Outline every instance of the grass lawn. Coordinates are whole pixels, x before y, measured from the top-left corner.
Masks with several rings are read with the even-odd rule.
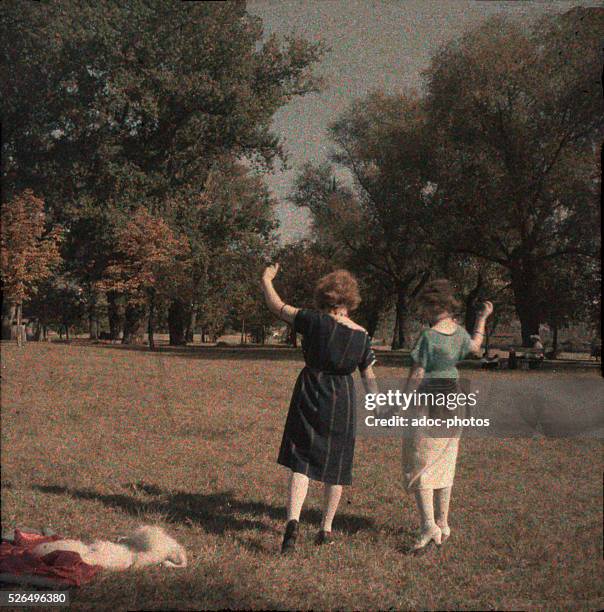
[[[2,344],[2,527],[51,527],[61,535],[84,539],[113,538],[142,523],[160,523],[189,550],[189,566],[182,570],[156,568],[101,575],[92,584],[72,591],[72,609],[347,609],[598,609],[604,607],[602,549],[602,444],[600,440],[558,439],[462,439],[451,513],[452,538],[440,552],[414,559],[400,553],[418,525],[413,501],[401,488],[400,441],[396,439],[358,440],[353,487],[346,488],[334,526],[337,544],[323,549],[312,544],[320,519],[321,487],[313,482],[302,519],[300,548],[292,559],[278,555],[285,515],[286,471],[275,463],[290,394],[301,363],[285,351],[282,358],[262,359],[217,351],[166,351],[160,353],[76,342],[72,344],[28,343],[21,351],[13,344]],[[514,372],[498,376],[556,376],[545,372]],[[377,374],[400,370],[377,368]]]

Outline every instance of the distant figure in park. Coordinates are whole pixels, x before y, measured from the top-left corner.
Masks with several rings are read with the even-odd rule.
[[[537,355],[541,353],[542,355],[544,350],[544,346],[539,335],[537,334],[533,334],[535,335],[531,335],[532,345],[531,350]]]
[[[543,360],[544,362],[545,355],[544,346],[539,335],[538,334],[534,334],[530,336],[532,343],[530,350],[526,352],[526,357],[530,369],[535,369],[541,367]]]
[[[509,349],[508,354],[509,352],[508,361],[508,368],[511,369],[517,369],[518,367],[518,360],[516,352],[514,347],[510,345]]]
[[[338,270],[320,279],[315,290],[316,309],[298,308],[285,304],[273,287],[273,280],[279,269],[279,264],[266,267],[261,280],[267,306],[271,312],[289,324],[303,336],[302,347],[306,364],[298,376],[292,395],[277,462],[291,469],[287,507],[287,521],[281,552],[290,554],[295,548],[301,511],[308,489],[309,479],[324,482],[324,501],[322,523],[316,540],[319,545],[332,543],[332,524],[340,499],[343,485],[351,484],[355,439],[355,390],[351,374],[358,368],[366,388],[373,389],[376,385],[372,368],[375,358],[367,331],[350,319],[348,314],[359,305],[360,298],[356,279],[346,270]]]
[[[418,393],[445,394],[458,392],[458,373],[456,365],[470,353],[480,356],[486,320],[493,310],[491,302],[486,302],[477,317],[472,338],[461,325],[455,323],[452,315],[459,307],[451,285],[445,278],[428,283],[419,297],[420,311],[431,327],[422,332],[411,354],[413,364],[406,386],[407,394],[417,389]],[[403,474],[406,491],[414,493],[421,520],[420,534],[410,550],[414,555],[420,553],[433,543],[440,546],[450,535],[448,513],[458,451],[460,430],[451,438],[431,437],[417,427],[403,443]],[[439,409],[429,405],[430,413]]]
[[[496,354],[491,357],[488,349],[484,351],[483,356],[481,360],[481,367],[484,369],[490,370],[494,369],[498,369],[499,365],[499,356]]]

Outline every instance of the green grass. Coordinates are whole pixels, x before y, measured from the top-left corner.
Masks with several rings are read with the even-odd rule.
[[[277,555],[285,517],[286,471],[275,463],[289,399],[300,365],[287,351],[281,358],[261,360],[216,352],[172,351],[157,353],[106,345],[77,344],[30,343],[20,351],[14,344],[2,344],[2,526],[51,527],[62,535],[84,539],[113,538],[142,523],[160,523],[188,549],[189,566],[183,570],[156,568],[114,574],[104,573],[91,584],[72,591],[72,609],[198,609],[202,608],[261,609],[600,609],[604,603],[602,561],[602,441],[547,439],[462,439],[451,512],[452,538],[440,553],[415,559],[400,553],[418,525],[413,500],[401,491],[400,440],[358,440],[353,487],[346,488],[334,526],[338,544],[326,549],[312,545],[320,520],[321,487],[313,482],[302,519],[300,549],[292,559]],[[550,376],[554,374],[529,372],[498,376]],[[376,370],[389,375],[403,370]]]

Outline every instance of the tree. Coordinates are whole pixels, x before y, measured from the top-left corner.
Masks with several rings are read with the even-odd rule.
[[[82,288],[72,279],[64,273],[59,273],[45,279],[38,287],[36,292],[30,299],[27,305],[27,314],[37,319],[37,326],[36,339],[39,340],[42,336],[46,339],[46,331],[49,326],[56,325],[61,336],[65,332],[66,340],[69,340],[69,328],[80,325],[84,318],[87,305]]]
[[[7,191],[35,182],[45,189],[77,198],[90,180],[103,200],[111,193],[144,187],[154,192],[165,191],[172,186],[202,183],[215,154],[230,151],[269,165],[282,153],[269,125],[273,113],[294,96],[317,90],[318,82],[310,70],[322,53],[321,45],[293,37],[284,41],[273,35],[262,42],[262,20],[247,13],[244,2],[208,3],[167,3],[156,0],[135,0],[123,6],[110,1],[69,3],[25,3],[9,1],[2,4],[2,64],[4,72],[2,97],[3,113],[7,127],[5,137]],[[75,172],[57,172],[59,165]]]
[[[242,251],[230,254],[231,261],[227,264],[230,271],[229,285],[230,325],[235,329],[239,329],[241,333],[241,343],[247,343],[247,334],[252,333],[257,342],[264,343],[267,328],[275,319],[266,307],[260,284],[261,275],[267,260],[267,254],[264,244],[259,243],[255,249],[253,245],[246,245]]]
[[[447,237],[452,249],[501,266],[510,280],[524,345],[529,345],[531,335],[537,333],[544,316],[539,295],[539,278],[552,261],[565,257],[598,256],[598,167],[594,149],[603,136],[602,103],[599,79],[601,65],[599,53],[604,16],[601,10],[575,9],[564,14],[542,19],[529,31],[501,17],[488,21],[445,47],[433,59],[428,74],[428,107],[439,160],[436,195],[442,208],[441,228],[435,228],[436,234]]]
[[[396,311],[392,348],[402,348],[406,341],[405,329],[410,306],[430,275],[435,255],[429,223],[435,212],[429,191],[432,165],[431,136],[427,130],[426,117],[421,99],[415,94],[393,95],[374,93],[364,98],[354,101],[332,126],[330,132],[336,147],[331,160],[352,177],[353,185],[349,187],[335,177],[335,170],[328,165],[306,167],[298,178],[291,200],[297,205],[308,207],[313,215],[313,228],[325,241],[339,244],[355,272],[361,276],[370,274],[380,287],[386,303],[393,297]]]
[[[589,327],[593,337],[598,336],[601,319],[601,271],[596,261],[584,258],[576,258],[572,263],[560,258],[548,261],[539,278],[539,284],[538,289],[541,301],[540,305],[544,320],[552,330],[552,357],[558,352],[558,332],[572,323],[583,322]]]
[[[170,200],[165,215],[173,228],[183,228],[191,246],[191,263],[189,285],[189,299],[182,301],[180,310],[185,316],[184,325],[174,325],[174,317],[170,318],[170,343],[181,344],[185,341],[184,330],[187,326],[191,335],[199,319],[214,334],[224,325],[225,318],[236,296],[239,301],[249,290],[249,282],[252,277],[256,283],[260,263],[274,247],[276,222],[274,212],[274,204],[262,176],[246,167],[228,155],[216,160],[211,169],[203,193],[190,197],[178,197]],[[208,308],[214,313],[213,317],[208,317]]]
[[[1,258],[3,292],[7,301],[14,305],[16,310],[16,322],[20,333],[23,302],[29,299],[40,282],[51,275],[53,268],[60,263],[59,244],[63,230],[57,226],[46,232],[45,227],[44,201],[28,189],[2,205]],[[21,346],[21,336],[18,332],[18,342]],[[8,320],[8,328],[12,325],[12,320]]]
[[[164,214],[167,201],[176,198],[192,202],[203,193],[206,180],[216,160],[226,155],[246,160],[263,172],[285,157],[277,136],[270,130],[273,113],[296,96],[317,90],[320,83],[311,70],[323,53],[322,45],[293,37],[282,39],[272,35],[263,40],[262,21],[248,13],[243,2],[163,2],[159,0],[136,0],[123,4],[107,1],[25,3],[8,0],[0,6],[0,43],[2,95],[2,114],[5,121],[3,180],[9,195],[28,185],[44,195],[51,217],[73,226],[70,249],[92,254],[84,273],[101,276],[103,250],[115,232],[115,224],[125,221],[141,202],[154,214]],[[190,319],[186,304],[176,300],[171,306],[170,327],[173,342],[186,342],[184,330]],[[109,222],[99,227],[97,221],[103,215]],[[172,229],[185,232],[184,225]]]
[[[154,349],[154,321],[156,309],[180,291],[186,284],[188,261],[190,250],[186,237],[176,237],[163,219],[152,216],[145,207],[140,207],[130,221],[121,229],[116,237],[116,252],[119,256],[106,268],[105,277],[99,284],[101,289],[126,295],[130,306],[134,308],[147,308],[148,316],[148,340],[150,348]],[[127,343],[132,340],[133,330],[125,328],[123,342]]]
[[[279,249],[275,256],[275,261],[280,264],[280,271],[275,280],[275,286],[280,295],[287,303],[300,308],[314,308],[314,290],[317,282],[321,277],[334,270],[333,262],[326,259],[316,245],[306,239],[285,245]],[[290,337],[290,342],[293,346],[297,346],[297,338],[292,326],[289,331]]]

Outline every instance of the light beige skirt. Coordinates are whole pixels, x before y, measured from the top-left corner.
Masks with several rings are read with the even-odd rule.
[[[417,489],[435,489],[453,486],[459,443],[459,437],[449,438],[440,438],[417,435],[403,440],[403,468],[404,484],[406,491],[411,492]]]
[[[411,437],[403,439],[403,473],[405,489],[409,492],[419,489],[434,489],[450,487],[453,483],[459,446],[459,437],[461,433],[461,428],[456,428],[452,437],[438,437],[434,434],[434,430],[417,428]],[[459,390],[456,380],[426,380],[418,391],[451,392]],[[417,416],[429,416],[433,411],[430,406],[422,406],[417,408]],[[437,416],[442,416],[443,408],[436,408]],[[441,429],[440,436],[445,432]]]

